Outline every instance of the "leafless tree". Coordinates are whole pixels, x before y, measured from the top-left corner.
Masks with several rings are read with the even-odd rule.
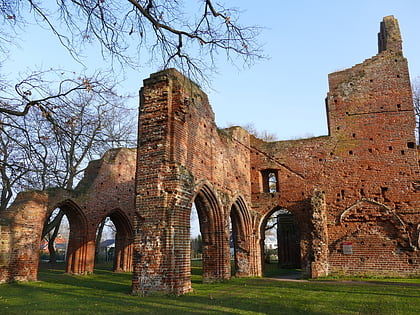
[[[251,64],[257,59],[263,57],[260,47],[256,41],[261,28],[254,26],[242,26],[239,21],[240,11],[235,8],[228,8],[211,0],[192,1],[188,0],[123,0],[117,1],[95,0],[59,0],[55,1],[37,0],[0,0],[0,10],[3,20],[3,33],[18,30],[34,20],[43,27],[52,31],[60,42],[76,59],[80,58],[84,45],[95,42],[100,44],[103,57],[110,57],[124,64],[138,65],[150,61],[163,67],[161,68],[175,67],[194,77],[203,78],[203,71],[214,69],[216,56],[219,52],[226,52],[227,59],[232,60],[238,57],[246,64]],[[151,53],[150,60],[138,60],[147,53]],[[0,35],[0,41],[8,38]]]
[[[88,161],[99,157],[107,150],[113,147],[135,145],[135,112],[124,107],[124,98],[118,96],[108,78],[100,74],[87,78],[78,77],[69,79],[68,73],[52,71],[33,74],[15,86],[14,91],[6,91],[0,94],[0,119],[0,144],[2,148],[0,155],[0,170],[2,177],[2,192],[1,209],[5,208],[9,202],[14,189],[44,189],[50,187],[60,187],[72,190]],[[60,82],[54,75],[62,77]]]
[[[420,146],[420,77],[417,77],[414,81],[412,85],[413,97],[414,107],[416,118],[416,134],[418,143]]]
[[[115,239],[116,231],[117,233],[115,226],[110,217],[105,217],[100,223],[97,230],[95,242],[95,258],[99,258],[100,254],[101,247],[101,242],[106,240],[105,237],[113,239]]]
[[[33,74],[15,86],[14,91],[3,90],[0,96],[1,107],[0,112],[0,158],[1,190],[0,211],[5,210],[17,191],[32,189],[45,189],[51,187],[60,187],[72,190],[77,183],[88,161],[101,156],[104,152],[113,147],[135,145],[136,113],[124,107],[124,98],[117,95],[113,85],[105,75],[97,74],[89,78],[76,77],[71,79],[71,74],[65,72],[50,71]],[[43,229],[43,236],[48,236],[49,243],[54,243],[64,213],[60,212],[51,215]],[[54,256],[54,251],[50,248],[50,253]],[[62,78],[57,80],[56,75]]]

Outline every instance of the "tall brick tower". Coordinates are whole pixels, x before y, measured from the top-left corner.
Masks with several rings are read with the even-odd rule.
[[[410,80],[407,61],[402,52],[402,41],[397,19],[392,16],[387,16],[382,20],[378,37],[378,54],[351,68],[328,75],[330,90],[327,97],[327,107],[329,130],[330,136],[337,141],[331,155],[331,161],[335,160],[328,170],[327,182],[330,187],[326,198],[330,216],[335,212],[340,223],[329,227],[330,244],[329,253],[330,271],[339,270],[353,273],[376,272],[386,269],[400,274],[415,271],[418,266],[415,262],[416,232],[415,227],[418,223],[419,192],[416,183],[420,180],[418,153],[415,137],[415,119]],[[343,255],[344,249],[340,246],[345,243],[352,244],[353,251]]]

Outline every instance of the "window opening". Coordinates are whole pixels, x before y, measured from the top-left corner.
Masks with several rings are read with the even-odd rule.
[[[263,188],[263,192],[271,193],[278,192],[279,190],[278,178],[278,174],[277,170],[273,170],[270,169],[262,171]]]

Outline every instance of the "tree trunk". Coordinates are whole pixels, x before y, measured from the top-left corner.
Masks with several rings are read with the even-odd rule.
[[[53,233],[50,238],[48,242],[48,248],[50,255],[49,263],[53,264],[56,263],[56,253],[54,244],[55,242],[56,237],[57,237],[60,225],[57,225],[55,228]]]
[[[97,261],[99,256],[100,244],[100,243],[102,236],[103,230],[105,226],[105,221],[107,219],[102,220],[98,228],[98,231],[96,236],[95,245],[95,261]]]
[[[59,212],[51,222],[47,222],[44,226],[42,234],[42,238],[43,238],[54,229],[59,228],[60,225],[63,217],[64,215],[64,213],[61,209]],[[58,234],[58,229],[57,232]]]

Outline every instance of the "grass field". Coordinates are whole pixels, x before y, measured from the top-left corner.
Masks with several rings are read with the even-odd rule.
[[[130,296],[131,274],[125,273],[114,273],[104,268],[96,270],[94,275],[84,276],[73,276],[64,274],[62,269],[41,269],[39,276],[41,281],[0,285],[0,314],[204,314],[420,314],[420,279],[410,279],[411,283],[399,283],[399,279],[386,280],[382,283],[376,282],[344,282],[324,281],[288,282],[265,278],[236,278],[222,283],[212,284],[201,284],[200,266],[194,265],[192,271],[193,293],[179,297],[170,295],[146,297]]]

